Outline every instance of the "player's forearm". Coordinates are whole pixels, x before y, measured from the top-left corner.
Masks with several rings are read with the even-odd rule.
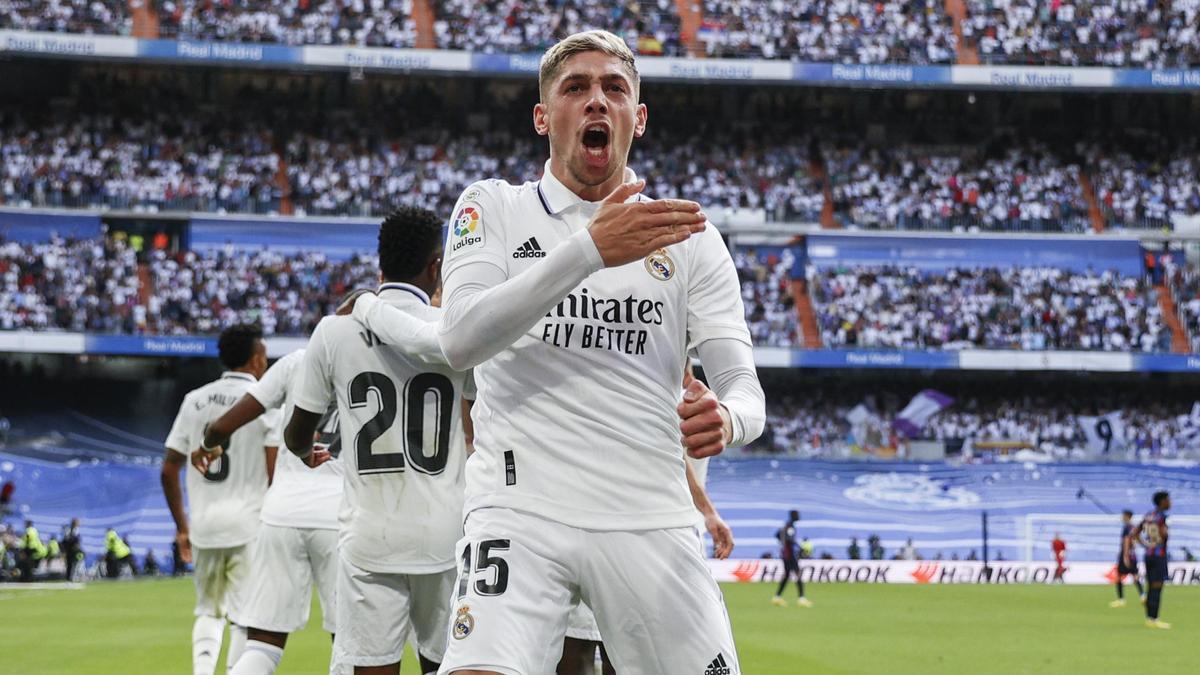
[[[439,341],[449,364],[457,370],[465,370],[483,362],[512,345],[587,277],[603,267],[603,261],[589,233],[581,229],[520,275],[505,279],[501,270],[486,262],[473,263],[458,269],[447,278],[444,293],[445,312],[439,332]]]
[[[215,421],[208,425],[202,443],[205,448],[212,448],[219,446],[227,449],[230,438],[238,429],[262,415],[266,410],[259,401],[249,394],[244,394],[236,404]]]
[[[284,431],[284,442],[290,452],[302,459],[306,459],[312,453],[316,429],[319,425],[320,415],[302,408],[299,402],[294,409],[291,417]]]
[[[184,508],[179,473],[180,466],[170,462],[164,462],[161,473],[161,482],[165,498],[175,524],[177,532],[189,532],[188,524]]]
[[[688,485],[694,506],[701,514],[707,517],[715,514],[715,509],[703,486],[701,486],[696,476],[691,463],[685,457],[685,471]]]
[[[700,343],[697,347],[709,384],[729,414],[732,430],[727,447],[738,447],[749,443],[760,436],[765,426],[765,396],[756,372],[752,347],[741,340],[730,338],[716,338]]]

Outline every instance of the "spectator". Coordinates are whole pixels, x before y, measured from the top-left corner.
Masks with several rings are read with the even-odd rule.
[[[75,573],[79,564],[84,558],[79,522],[79,518],[73,518],[69,526],[63,528],[62,546],[65,559],[67,581],[75,581]]]
[[[111,579],[117,579],[122,567],[128,567],[131,575],[136,576],[137,572],[129,545],[110,527],[106,533],[105,550],[106,576]]]
[[[861,551],[856,537],[852,537],[850,544],[847,550],[848,559],[853,560],[859,560],[861,557]]]

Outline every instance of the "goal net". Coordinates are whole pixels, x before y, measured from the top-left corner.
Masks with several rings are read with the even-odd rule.
[[[1105,562],[1117,560],[1122,524],[1120,515],[1035,513],[1026,515],[1020,535],[1023,560],[1027,562],[1048,561],[1053,559],[1051,543],[1057,533],[1067,545],[1067,560]],[[1168,515],[1169,540],[1168,553],[1173,561],[1185,561],[1184,547],[1200,557],[1200,515]],[[1136,513],[1133,521],[1136,526],[1144,514]],[[1137,555],[1140,560],[1144,552],[1138,546]]]

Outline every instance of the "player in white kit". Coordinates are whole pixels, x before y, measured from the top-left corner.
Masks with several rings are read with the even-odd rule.
[[[325,448],[310,455],[309,464],[286,452],[278,458],[272,484],[263,504],[260,531],[253,550],[250,588],[235,619],[248,629],[247,647],[233,668],[230,675],[270,675],[279,665],[289,634],[303,628],[308,622],[313,584],[317,588],[322,610],[322,625],[329,633],[335,633],[335,605],[337,514],[341,499],[342,481],[336,458],[340,448],[335,409],[319,428],[317,444]],[[279,359],[235,406],[208,427],[203,448],[193,452],[193,464],[202,470],[221,453],[231,434],[268,411],[284,407],[283,422],[288,418],[298,389],[305,350],[301,348]],[[281,444],[282,425],[277,426],[276,444]],[[337,664],[332,664],[330,672],[338,672]]]
[[[685,479],[682,447],[693,457],[711,456],[759,435],[766,418],[736,272],[721,238],[693,201],[648,199],[639,194],[644,185],[625,166],[631,139],[645,130],[648,110],[637,102],[639,81],[632,55],[620,37],[594,30],[566,38],[543,56],[539,79],[542,100],[534,109],[535,130],[550,139],[550,158],[541,181],[515,186],[494,179],[470,185],[455,206],[443,272],[445,314],[435,336],[452,367],[476,367],[475,452],[468,461],[465,536],[459,546],[460,573],[454,600],[450,643],[441,673],[527,675],[553,673],[571,609],[581,599],[592,608],[617,671],[623,674],[740,673],[724,600],[701,555],[692,526],[695,516]],[[716,393],[694,381],[679,404],[678,384],[688,349],[696,349]],[[353,312],[370,327],[393,324],[396,313],[365,295]]]
[[[388,344],[347,316],[324,317],[313,333],[304,361],[303,381],[284,435],[288,449],[304,458],[310,452],[313,431],[322,411],[336,399],[342,436],[343,502],[339,513],[337,659],[353,665],[356,673],[397,673],[405,642],[414,635],[423,672],[435,672],[444,654],[451,587],[454,579],[454,544],[461,534],[465,448],[459,403],[469,385],[469,375],[441,363],[429,363],[405,350],[405,345]],[[442,249],[440,220],[427,210],[404,207],[388,217],[380,228],[379,251],[382,283],[377,300],[423,321],[436,321],[442,311],[430,305],[430,295],[438,286]]]
[[[187,466],[191,450],[200,447],[206,426],[235,404],[267,369],[266,349],[259,328],[240,325],[227,328],[218,339],[219,360],[227,370],[220,378],[186,394],[167,439],[162,475],[164,493],[176,525],[176,537],[184,562],[193,562],[197,598],[193,631],[193,672],[197,675],[212,675],[219,654],[227,615],[234,615],[246,591],[252,544],[258,529],[259,516],[275,456],[275,448],[267,446],[270,430],[278,421],[275,415],[265,416],[237,431],[228,442],[228,454],[210,465],[205,473]],[[227,663],[234,663],[245,645],[245,627],[232,623]],[[179,476],[180,470],[187,470],[188,509],[185,514]]]

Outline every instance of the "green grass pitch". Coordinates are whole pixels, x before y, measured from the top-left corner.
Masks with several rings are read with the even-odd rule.
[[[1164,593],[1163,618],[1174,625],[1170,632],[1145,629],[1136,596],[1126,608],[1110,609],[1111,588],[1093,586],[973,586],[809,585],[813,609],[770,606],[771,587],[759,584],[724,586],[745,675],[787,675],[803,673],[1049,673],[1060,675],[1141,670],[1158,674],[1200,672],[1196,646],[1200,630],[1200,588],[1168,587]],[[190,633],[193,596],[190,578],[90,584],[84,590],[16,590],[0,586],[0,616],[4,622],[5,654],[1,670],[7,674],[190,673]],[[278,673],[325,673],[329,651],[328,636],[319,631],[319,611],[315,606],[309,629],[292,637]],[[407,658],[403,675],[417,675],[415,664]]]

